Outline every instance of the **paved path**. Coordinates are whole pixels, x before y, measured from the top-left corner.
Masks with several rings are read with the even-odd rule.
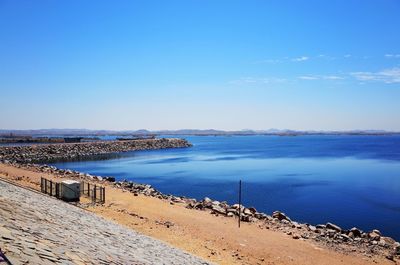
[[[13,264],[125,264],[208,264],[200,259],[152,238],[143,235],[114,223],[106,220],[86,211],[58,200],[0,181],[0,247]]]

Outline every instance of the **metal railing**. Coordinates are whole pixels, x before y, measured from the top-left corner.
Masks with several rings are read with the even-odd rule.
[[[83,182],[82,180],[80,187],[80,194],[88,197],[91,198],[92,202],[97,203],[101,203],[101,204],[105,203],[105,188],[101,186],[95,185],[97,184],[92,184],[88,182]]]
[[[84,196],[89,197],[93,203],[98,203],[105,204],[105,187],[100,186],[95,184],[92,184],[88,182],[80,182],[80,189],[79,194],[74,190],[67,186],[57,182],[41,177],[41,192],[55,197],[59,199],[63,199],[62,196],[62,189],[69,189],[74,192],[77,197]]]
[[[41,177],[41,192],[57,198],[61,199],[61,184],[45,178]]]

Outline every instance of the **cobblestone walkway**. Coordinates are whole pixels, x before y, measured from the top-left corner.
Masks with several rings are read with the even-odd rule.
[[[0,181],[0,247],[14,265],[19,264],[208,264],[200,259],[166,244],[128,229],[71,205],[37,193]]]

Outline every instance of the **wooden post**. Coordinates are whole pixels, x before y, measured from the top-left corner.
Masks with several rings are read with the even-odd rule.
[[[93,192],[94,190],[94,196],[93,194],[94,202],[96,202],[96,194],[97,188],[95,183],[94,187]]]
[[[241,190],[242,182],[240,179],[239,184],[239,213],[238,226],[240,229],[241,221],[241,199],[242,201],[241,196]]]
[[[47,179],[44,179],[44,193],[47,194]]]
[[[103,203],[105,203],[105,187],[103,187]]]

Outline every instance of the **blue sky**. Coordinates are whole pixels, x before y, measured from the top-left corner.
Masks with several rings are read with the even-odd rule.
[[[382,129],[400,131],[400,0],[321,1],[230,1],[214,0],[150,1],[0,1],[0,129],[76,128],[103,129],[151,129],[210,128],[231,130],[279,128],[325,130]]]

